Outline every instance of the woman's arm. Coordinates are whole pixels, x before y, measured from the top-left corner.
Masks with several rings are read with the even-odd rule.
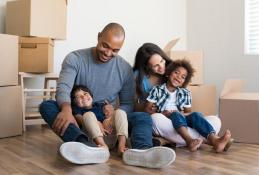
[[[188,115],[192,112],[191,108],[192,107],[188,108],[183,108],[185,109],[181,112],[186,116]]]
[[[139,96],[137,92],[136,91],[134,98],[134,111],[137,112],[141,112],[145,111],[145,103],[142,101],[141,101]]]
[[[157,112],[157,108],[154,103],[147,101],[145,104],[145,112],[150,113],[148,114],[153,114]]]

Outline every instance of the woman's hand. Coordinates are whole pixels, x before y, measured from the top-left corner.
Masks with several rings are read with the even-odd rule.
[[[169,116],[173,113],[171,111],[165,110],[161,113],[165,116],[167,117],[171,117]]]
[[[147,101],[145,105],[145,112],[148,112],[149,114],[153,114],[157,112],[157,106],[153,103]]]

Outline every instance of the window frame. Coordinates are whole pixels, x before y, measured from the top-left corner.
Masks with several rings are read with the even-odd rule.
[[[245,0],[245,19],[245,45],[244,49],[245,55],[259,55],[259,0],[249,0]],[[258,32],[254,35],[258,35],[257,38],[255,36],[255,43],[258,43],[254,45],[257,46],[255,50],[256,51],[252,51],[251,47],[253,44],[252,42],[251,44],[251,39],[252,39],[250,35],[254,34],[255,33],[251,33],[251,28],[250,30],[251,24],[250,22],[252,17],[254,19],[256,20],[255,24],[257,24],[256,29],[258,29]],[[254,16],[250,16],[250,5],[251,1],[255,1],[256,5],[255,4],[256,12],[257,14]],[[257,2],[258,1],[258,5]]]

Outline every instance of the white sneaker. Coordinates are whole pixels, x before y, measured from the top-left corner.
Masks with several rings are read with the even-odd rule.
[[[91,147],[79,142],[65,142],[67,143],[63,143],[60,148],[60,154],[61,154],[63,158],[72,163],[79,164],[87,164],[102,163],[106,162],[109,158],[110,154],[108,149],[101,147]]]
[[[136,166],[140,166],[150,168],[161,168],[165,166],[170,165],[175,160],[176,156],[175,151],[172,149],[166,147],[158,146],[160,147],[155,147],[148,149],[145,150],[133,149],[126,150],[123,155],[123,160],[125,163],[126,164]]]

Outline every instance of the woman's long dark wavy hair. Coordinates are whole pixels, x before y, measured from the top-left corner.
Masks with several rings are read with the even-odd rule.
[[[143,79],[144,76],[150,74],[152,70],[148,67],[148,62],[151,57],[155,54],[157,54],[161,56],[166,62],[165,66],[166,66],[173,61],[163,52],[163,51],[160,47],[155,44],[151,43],[144,43],[137,51],[135,58],[135,62],[134,64],[133,71],[139,71],[139,73],[136,79],[136,90],[138,95],[141,95],[141,86]],[[164,78],[164,76],[161,76],[161,78]]]

